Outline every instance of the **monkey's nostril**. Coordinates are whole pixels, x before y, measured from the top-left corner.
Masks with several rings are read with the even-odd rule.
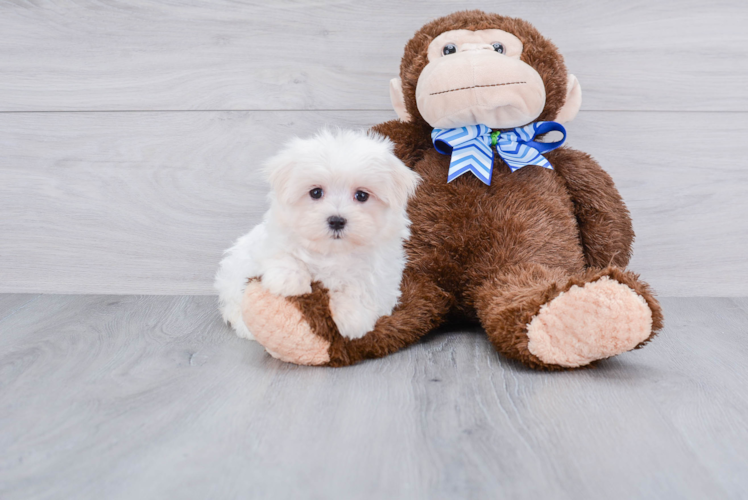
[[[335,231],[339,231],[343,229],[348,221],[344,218],[339,216],[332,216],[327,219],[328,224],[331,229]]]

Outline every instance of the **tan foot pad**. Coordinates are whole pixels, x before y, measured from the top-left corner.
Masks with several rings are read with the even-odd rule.
[[[272,294],[265,290],[258,281],[252,281],[247,285],[242,305],[243,320],[256,339],[267,351],[272,356],[283,361],[297,364],[310,365],[321,365],[329,362],[329,342],[315,335],[297,307],[283,297]]]
[[[583,366],[595,360],[602,359],[631,350],[650,336],[652,328],[652,313],[645,300],[627,286],[605,276],[596,281],[588,283],[581,287],[575,285],[543,306],[528,326],[529,351],[545,363],[569,367]]]

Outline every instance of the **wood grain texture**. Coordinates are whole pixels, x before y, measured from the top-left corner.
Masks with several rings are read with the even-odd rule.
[[[26,294],[0,294],[0,323],[10,317],[20,312],[29,304],[38,298],[38,295]]]
[[[391,112],[207,112],[0,114],[0,292],[212,294],[212,279],[222,251],[259,221],[265,209],[266,187],[257,175],[258,166],[290,136],[311,134],[326,123],[350,127],[365,127],[392,117]],[[584,112],[569,127],[569,145],[593,154],[613,176],[632,212],[637,236],[633,266],[664,296],[739,296],[748,294],[748,196],[748,171],[745,167],[742,133],[748,126],[748,113],[698,113]]]
[[[130,1],[32,2],[8,0],[0,4],[0,111],[99,110],[123,110],[390,109],[388,81],[397,74],[403,47],[412,34],[428,20],[464,8],[476,8],[528,19],[559,46],[571,71],[580,78],[587,110],[748,110],[748,94],[744,91],[748,73],[748,3],[741,0],[684,0],[619,2],[615,0],[533,1],[492,0],[461,4],[446,0],[356,2],[352,0],[258,1]]]
[[[432,335],[422,343],[386,358],[343,369],[313,368],[284,364],[267,356],[258,344],[238,339],[219,321],[213,297],[41,296],[20,313],[0,323],[0,495],[3,499],[92,498],[424,498],[542,498],[555,499],[744,498],[748,492],[748,370],[745,330],[748,319],[748,299],[663,298],[667,327],[649,347],[601,363],[597,369],[552,374],[529,371],[496,355],[479,328],[458,328]]]

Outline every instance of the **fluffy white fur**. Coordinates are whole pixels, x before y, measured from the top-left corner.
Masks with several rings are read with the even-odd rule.
[[[330,292],[330,305],[332,316],[341,334],[350,338],[359,338],[374,328],[377,318],[391,313],[400,296],[400,283],[406,260],[403,245],[409,234],[406,206],[420,179],[394,155],[392,143],[385,138],[362,132],[324,130],[311,139],[292,139],[281,152],[266,163],[264,171],[271,186],[269,198],[271,205],[262,222],[228,249],[218,271],[215,282],[223,318],[233,326],[240,337],[254,339],[242,320],[241,303],[248,278],[260,277],[262,286],[276,295],[293,296],[310,292],[312,281],[320,281]],[[332,230],[327,219],[334,216],[344,218],[347,222],[341,231]],[[361,202],[354,198],[359,190],[369,194],[368,200]],[[316,187],[324,192],[320,199],[313,199],[310,193]]]

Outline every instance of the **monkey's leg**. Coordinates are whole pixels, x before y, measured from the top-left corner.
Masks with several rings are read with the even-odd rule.
[[[519,360],[529,367],[541,369],[561,369],[585,366],[596,360],[613,356],[641,346],[653,337],[662,326],[661,308],[646,283],[639,280],[637,275],[614,267],[602,269],[589,269],[576,276],[569,276],[565,271],[538,265],[524,265],[503,270],[502,274],[486,281],[475,292],[476,310],[490,340],[497,350],[508,357]]]
[[[328,292],[317,283],[313,284],[313,293],[297,297],[284,298],[270,294],[256,282],[252,282],[247,286],[243,307],[243,319],[258,341],[272,355],[281,360],[298,364],[340,366],[351,365],[364,359],[381,357],[403,348],[415,342],[442,322],[452,303],[451,297],[430,280],[427,276],[406,270],[401,287],[402,293],[399,303],[390,316],[381,317],[377,322],[374,329],[361,338],[352,340],[341,336],[330,314]]]

